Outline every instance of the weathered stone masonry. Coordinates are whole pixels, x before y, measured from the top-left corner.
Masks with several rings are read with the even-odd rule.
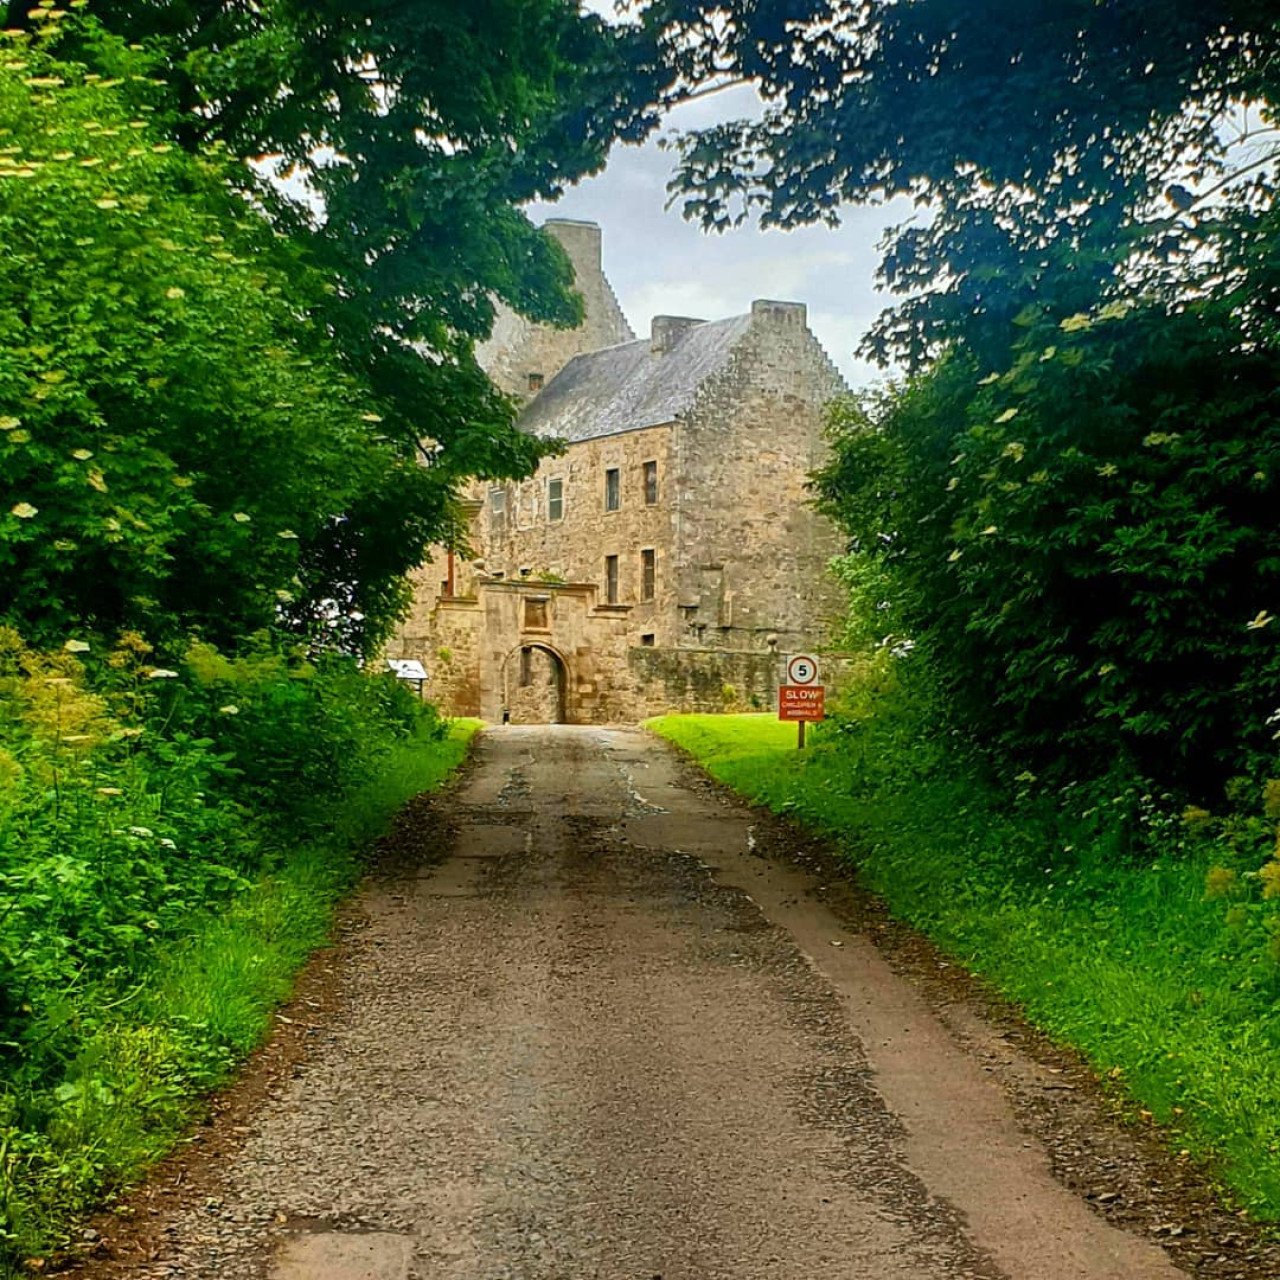
[[[809,506],[808,477],[824,459],[824,408],[845,387],[795,303],[757,301],[750,314],[713,323],[678,317],[657,317],[649,339],[634,340],[601,270],[599,229],[584,223],[548,224],[570,253],[588,316],[578,331],[552,331],[504,314],[482,356],[493,378],[510,393],[527,397],[521,428],[568,444],[524,483],[475,488],[470,495],[471,559],[440,553],[416,575],[415,607],[387,653],[421,659],[431,673],[430,694],[447,712],[521,721],[627,722],[669,710],[723,710],[773,706],[782,654],[823,646],[842,609],[842,594],[825,567],[841,546],[833,528]]]

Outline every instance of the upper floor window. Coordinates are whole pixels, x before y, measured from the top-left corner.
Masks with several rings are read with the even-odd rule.
[[[547,509],[548,520],[553,522],[562,520],[564,509],[563,480],[556,478],[548,480]]]
[[[493,489],[490,492],[491,511],[496,515],[501,515],[505,513],[506,505],[506,494],[504,489]]]
[[[619,560],[618,555],[605,556],[605,588],[606,602],[610,604],[618,604],[619,580],[618,574]]]
[[[620,472],[619,468],[608,468],[605,473],[605,511],[612,511],[619,510],[621,505],[621,493]]]
[[[656,553],[654,549],[642,549],[641,554],[641,579],[640,600],[645,601],[651,601],[655,598],[656,578]]]
[[[643,482],[644,500],[647,505],[655,505],[658,501],[658,465],[656,461],[645,461],[643,465]]]
[[[539,392],[545,386],[545,376],[541,373],[532,372],[528,374],[528,388],[529,392],[534,393]]]

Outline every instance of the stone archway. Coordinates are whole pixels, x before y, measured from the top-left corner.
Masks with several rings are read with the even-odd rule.
[[[536,642],[520,645],[509,653],[503,668],[503,719],[514,724],[558,724],[567,722],[567,667],[561,655],[548,645]]]

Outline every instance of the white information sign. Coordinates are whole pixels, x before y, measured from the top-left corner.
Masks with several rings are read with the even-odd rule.
[[[400,679],[412,681],[424,681],[428,680],[428,674],[422,663],[417,660],[385,659],[387,668]]]
[[[819,668],[817,658],[811,655],[800,654],[791,656],[787,663],[787,685],[811,686],[819,683]]]

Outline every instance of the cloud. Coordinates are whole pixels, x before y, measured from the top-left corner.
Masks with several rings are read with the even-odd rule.
[[[865,385],[877,371],[852,356],[859,339],[892,299],[875,288],[876,245],[887,226],[910,215],[907,203],[880,208],[848,208],[838,228],[810,227],[789,232],[763,231],[754,223],[721,233],[707,233],[684,219],[678,207],[668,208],[667,187],[676,163],[676,155],[653,139],[641,146],[616,146],[603,173],[571,188],[558,203],[533,205],[530,212],[538,222],[550,216],[593,220],[603,227],[605,269],[637,334],[647,332],[653,314],[679,314],[715,319],[748,311],[753,300],[763,298],[806,302],[811,327],[851,385]],[[708,97],[672,113],[663,133],[758,114],[761,104],[753,89],[743,88]],[[587,7],[604,14],[612,9],[613,0],[588,0]]]

